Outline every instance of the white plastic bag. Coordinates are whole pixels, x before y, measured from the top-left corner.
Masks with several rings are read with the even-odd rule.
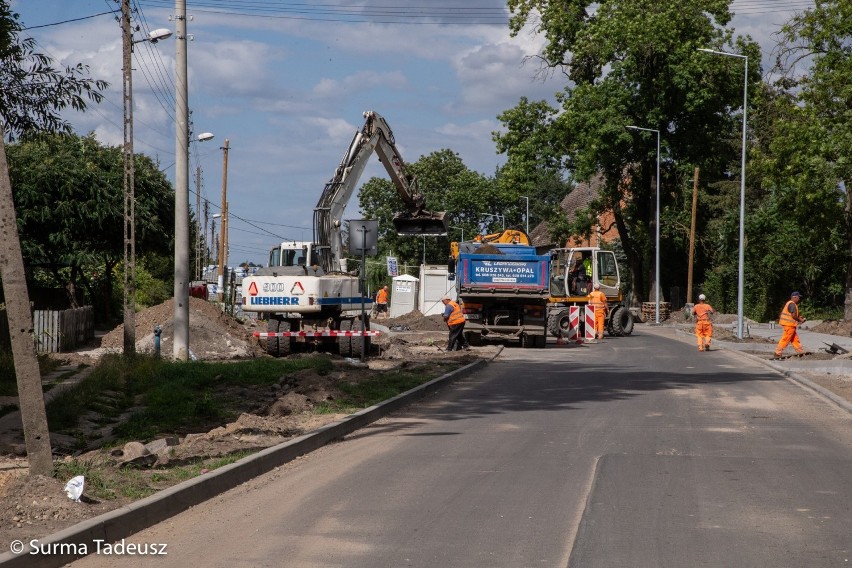
[[[68,497],[74,501],[79,502],[84,490],[85,481],[83,475],[79,475],[74,477],[66,483],[64,489]]]

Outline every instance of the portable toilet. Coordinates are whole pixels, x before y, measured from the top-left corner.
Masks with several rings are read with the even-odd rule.
[[[447,296],[454,300],[457,296],[455,285],[455,281],[450,279],[447,265],[421,265],[420,276],[419,309],[425,315],[443,314],[444,306],[441,301],[442,297]]]
[[[390,300],[389,313],[390,318],[398,317],[411,312],[417,309],[418,291],[418,287],[419,279],[413,276],[407,275],[401,275],[393,278]]]

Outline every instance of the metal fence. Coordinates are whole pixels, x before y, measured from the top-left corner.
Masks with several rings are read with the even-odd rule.
[[[94,311],[92,306],[86,306],[81,308],[62,310],[33,310],[34,337],[37,352],[42,353],[70,351],[94,338]],[[5,309],[0,309],[0,346],[5,347],[10,345],[9,327],[7,314]]]

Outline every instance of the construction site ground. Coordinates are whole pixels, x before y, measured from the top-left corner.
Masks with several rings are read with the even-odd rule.
[[[84,452],[78,448],[79,436],[51,432],[51,440],[56,453],[57,477],[29,477],[19,417],[13,413],[0,417],[0,552],[5,552],[12,540],[42,538],[76,523],[101,514],[260,449],[278,444],[340,419],[345,415],[312,413],[315,403],[338,396],[341,382],[357,382],[364,377],[404,368],[418,370],[430,378],[453,366],[497,355],[502,346],[490,343],[464,352],[446,352],[447,330],[441,317],[413,312],[399,318],[375,321],[374,328],[384,332],[374,340],[374,352],[365,362],[333,356],[335,371],[322,375],[308,369],[282,378],[275,390],[243,389],[235,395],[251,399],[251,409],[231,423],[214,425],[206,431],[155,440],[139,440],[123,445],[111,441],[108,429],[91,416],[88,422],[103,434],[102,443],[94,442]],[[826,389],[852,402],[852,322],[812,322],[800,331],[808,356],[770,363],[781,329],[767,324],[748,323],[748,335],[741,340],[735,335],[736,316],[722,314],[715,316],[714,348],[737,350],[766,361],[780,371],[791,369]],[[263,330],[251,320],[241,322],[222,313],[216,305],[192,298],[190,308],[190,348],[194,357],[203,360],[236,360],[267,356],[262,342],[251,334]],[[124,329],[120,326],[103,335],[97,345],[58,356],[64,365],[44,381],[60,383],[46,394],[48,398],[63,388],[72,388],[105,353],[121,351]],[[173,304],[169,301],[136,314],[137,350],[144,352],[154,350],[154,325],[162,327],[161,353],[170,354]],[[77,473],[86,473],[88,487],[79,503],[65,495],[64,484]],[[691,341],[692,323],[680,312],[660,324],[676,328],[686,341]],[[135,494],[115,494],[113,498],[94,497],[108,493],[111,486],[128,485],[148,488]],[[850,353],[827,353],[825,347],[833,344]],[[314,357],[309,352],[293,357]],[[637,324],[639,334],[644,324]]]

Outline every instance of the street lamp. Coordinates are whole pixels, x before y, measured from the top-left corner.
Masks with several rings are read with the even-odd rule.
[[[202,233],[201,226],[201,169],[200,165],[196,167],[196,226],[197,224],[195,253],[196,261],[196,278],[200,280],[202,277],[203,242],[206,235],[206,224]],[[197,136],[198,142],[204,142],[214,139],[214,134],[209,132],[204,132]]]
[[[526,232],[528,236],[529,234],[529,197],[527,196],[521,196],[521,198],[525,199],[526,203],[526,209],[525,222]]]
[[[657,141],[656,156],[657,160],[656,167],[656,211],[655,224],[656,226],[655,245],[655,322],[658,326],[660,322],[660,217],[660,131],[656,129],[644,128],[632,125],[626,127],[627,129],[641,131],[655,132],[657,136]]]
[[[739,238],[738,263],[738,288],[737,311],[737,335],[738,339],[743,339],[744,323],[744,235],[745,201],[746,154],[747,95],[748,77],[748,56],[704,48],[699,48],[698,51],[740,59],[744,60],[744,74],[742,128],[741,171]]]
[[[223,171],[221,205],[222,217],[220,235],[220,246],[218,259],[219,263],[217,287],[217,299],[220,303],[224,301],[224,288],[225,284],[224,280],[225,268],[228,258],[227,250],[228,246],[228,234],[229,226],[227,195],[227,176],[228,164],[229,140],[225,138],[223,148]]]
[[[171,36],[171,31],[165,28],[156,29],[150,32],[147,38],[133,41],[130,17],[130,0],[122,0],[121,13],[121,22],[123,47],[123,121],[124,213],[123,231],[124,267],[123,342],[124,355],[135,355],[136,254],[135,249],[135,161],[133,141],[132,53],[134,44],[146,41],[153,43]]]

